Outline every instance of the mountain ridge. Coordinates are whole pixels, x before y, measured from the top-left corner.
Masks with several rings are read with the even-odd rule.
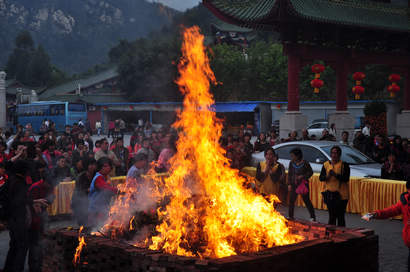
[[[37,45],[42,45],[50,56],[52,63],[64,71],[70,73],[78,73],[108,60],[108,51],[122,39],[133,40],[141,37],[145,37],[151,32],[170,24],[174,16],[180,12],[158,3],[151,3],[144,0],[72,0],[68,1],[62,0],[0,0],[0,48],[4,48],[0,53],[0,67],[5,67],[9,55],[14,47],[14,41],[19,32],[28,29]]]

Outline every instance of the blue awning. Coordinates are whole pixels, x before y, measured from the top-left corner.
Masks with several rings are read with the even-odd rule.
[[[254,112],[255,108],[259,105],[258,104],[254,103],[216,103],[214,107],[216,112]]]

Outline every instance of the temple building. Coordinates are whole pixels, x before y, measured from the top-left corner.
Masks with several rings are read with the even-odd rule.
[[[253,29],[270,31],[278,33],[288,59],[288,101],[287,110],[280,120],[280,136],[285,137],[292,130],[299,131],[307,126],[307,117],[302,114],[299,109],[299,75],[302,68],[307,65],[311,65],[320,60],[334,69],[336,73],[336,112],[329,116],[329,123],[335,123],[339,133],[345,130],[352,132],[354,127],[354,118],[348,111],[348,81],[352,80],[349,75],[356,72],[360,72],[366,65],[375,64],[382,64],[391,68],[392,73],[399,74],[405,83],[401,86],[402,98],[401,113],[397,115],[397,134],[410,138],[410,86],[409,82],[410,72],[410,1],[396,0],[387,1],[323,0],[252,0],[246,1],[224,0],[203,0],[203,4],[220,19],[230,24]]]

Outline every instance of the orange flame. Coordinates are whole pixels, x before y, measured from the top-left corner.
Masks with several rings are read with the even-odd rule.
[[[129,229],[130,231],[134,230],[133,222],[135,218],[135,216],[133,216],[130,221],[129,224]]]
[[[81,226],[79,230],[78,239],[79,243],[76,249],[76,251],[74,255],[73,264],[76,265],[80,262],[80,257],[83,247],[86,246],[85,240],[84,236],[81,236],[83,228],[83,226]]]
[[[184,40],[182,48],[183,56],[179,64],[180,78],[176,81],[181,91],[185,96],[183,104],[183,111],[178,113],[178,119],[173,126],[180,131],[177,146],[177,153],[170,161],[171,165],[169,177],[165,178],[158,193],[165,197],[169,197],[170,201],[166,207],[157,209],[158,216],[163,222],[156,228],[158,235],[152,237],[150,248],[156,250],[161,249],[169,253],[181,255],[217,258],[248,252],[254,252],[279,245],[284,245],[301,241],[301,237],[292,235],[286,225],[286,219],[273,208],[273,196],[268,200],[244,187],[245,179],[239,175],[238,171],[230,168],[228,160],[225,156],[225,152],[218,142],[221,136],[222,123],[216,116],[215,112],[211,110],[214,100],[209,90],[211,81],[215,85],[216,80],[210,66],[203,43],[204,38],[200,33],[198,27],[190,27],[183,32]]]

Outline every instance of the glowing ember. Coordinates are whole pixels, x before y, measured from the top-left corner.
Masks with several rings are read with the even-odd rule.
[[[80,262],[80,258],[81,252],[84,246],[86,246],[85,240],[84,236],[80,235],[82,234],[83,226],[81,226],[79,230],[78,239],[79,243],[76,249],[76,251],[74,255],[73,264],[76,265]]]
[[[228,159],[224,156],[225,152],[218,143],[221,135],[222,125],[211,108],[214,102],[213,98],[209,91],[210,83],[216,83],[214,75],[210,67],[203,43],[203,37],[199,32],[198,26],[184,30],[183,56],[179,65],[180,77],[177,81],[181,91],[185,95],[183,111],[178,114],[178,120],[173,126],[180,131],[177,146],[177,153],[170,161],[171,165],[169,176],[165,178],[164,182],[158,182],[158,193],[161,197],[170,199],[166,207],[157,210],[161,224],[156,227],[158,235],[151,237],[150,249],[156,250],[161,249],[169,253],[179,255],[218,258],[248,252],[254,252],[275,246],[293,243],[300,241],[301,237],[290,234],[286,224],[286,219],[275,210],[272,202],[275,196],[267,200],[243,186],[245,179],[239,175],[238,171],[230,168]]]

